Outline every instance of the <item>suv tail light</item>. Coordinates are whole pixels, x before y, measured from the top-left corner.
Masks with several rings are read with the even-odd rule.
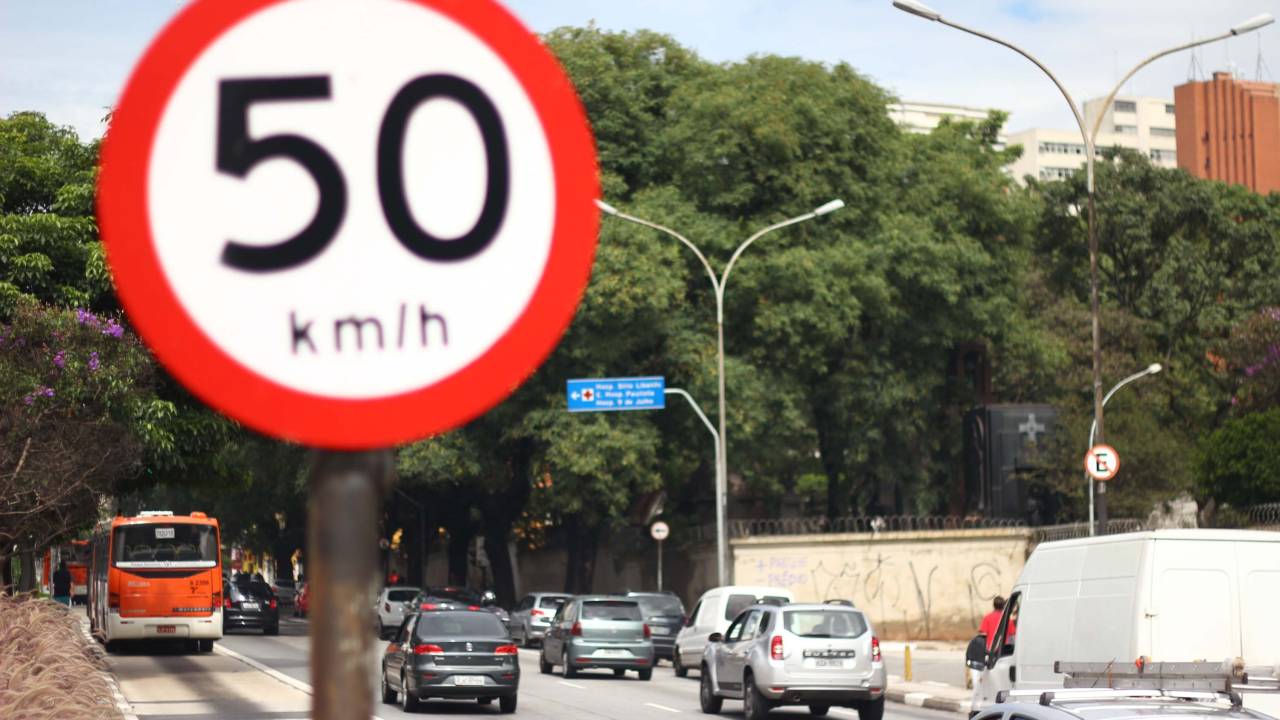
[[[414,648],[414,655],[430,655],[443,654],[444,652],[443,648],[434,644],[417,644]]]
[[[784,660],[784,654],[783,639],[781,635],[776,635],[772,637],[770,644],[770,655],[773,660]]]
[[[643,625],[643,634],[644,638],[649,639],[652,637],[652,632],[650,627],[647,623]]]
[[[494,652],[495,655],[517,655],[518,651],[517,646],[513,644],[508,644],[497,647]]]
[[[880,643],[877,637],[873,636],[871,642],[871,656],[872,662],[882,662],[882,656],[880,647]]]
[[[530,611],[531,617],[540,617],[545,615],[544,611],[539,609],[535,608]]]
[[[478,611],[481,609],[480,606],[475,605],[471,605],[467,607],[469,611]]]
[[[232,609],[232,600],[228,597],[223,599],[222,606],[225,609]]]
[[[582,637],[582,628],[580,622],[575,622],[571,628],[570,633],[573,636],[578,637]]]
[[[422,603],[419,609],[426,611],[430,611],[438,609],[438,605],[431,603]]]
[[[268,600],[268,607],[271,609],[277,609],[277,600],[274,596]]]

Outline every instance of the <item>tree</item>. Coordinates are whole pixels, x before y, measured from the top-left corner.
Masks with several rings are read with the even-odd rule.
[[[1280,445],[1275,441],[1280,435],[1280,407],[1229,420],[1202,442],[1195,465],[1197,488],[1201,496],[1240,508],[1263,503],[1280,502]]]

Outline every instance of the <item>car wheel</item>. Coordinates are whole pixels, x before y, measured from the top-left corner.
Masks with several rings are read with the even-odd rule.
[[[639,679],[642,681],[651,681],[653,671],[651,667],[638,671]]]
[[[397,692],[389,685],[384,668],[381,674],[381,702],[385,704],[394,704],[397,699]]]
[[[510,714],[516,712],[518,697],[516,694],[499,697],[499,707],[501,712],[505,714]]]
[[[829,711],[829,706],[825,705],[810,705],[809,708],[811,716],[819,717],[826,716]]]
[[[553,672],[554,668],[553,664],[548,661],[543,653],[540,652],[539,657],[539,669],[542,674],[550,674]]]
[[[419,708],[419,701],[416,695],[410,691],[404,674],[402,673],[400,679],[400,689],[401,709],[406,713],[415,713]]]
[[[699,699],[702,712],[708,714],[718,714],[721,710],[723,703],[723,698],[716,695],[712,686],[710,675],[704,665],[701,671]]]
[[[688,676],[688,669],[682,664],[680,650],[678,646],[673,649],[672,664],[675,675],[677,677],[683,678]]]
[[[576,669],[570,664],[567,648],[562,655],[562,661],[563,665],[562,670],[562,674],[565,679],[570,679],[576,677],[577,673]]]
[[[748,673],[744,676],[743,689],[743,707],[746,720],[765,720],[769,713],[770,707],[767,699],[762,696],[754,683],[752,675]],[[866,720],[860,716],[860,720]]]
[[[860,720],[882,720],[884,715],[885,701],[883,696],[877,699],[861,702],[856,708],[858,712]]]

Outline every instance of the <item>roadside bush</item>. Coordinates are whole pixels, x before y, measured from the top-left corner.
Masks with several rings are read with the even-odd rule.
[[[111,690],[101,674],[106,667],[96,648],[85,638],[78,621],[67,608],[49,600],[25,596],[0,596],[0,716],[8,720],[116,720],[120,718]]]

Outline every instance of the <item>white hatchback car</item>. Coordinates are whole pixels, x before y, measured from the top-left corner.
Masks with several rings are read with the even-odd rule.
[[[415,609],[414,602],[420,591],[417,587],[394,586],[386,588],[380,593],[375,602],[375,607],[377,615],[377,628],[380,638],[385,638],[390,634],[397,631],[407,616]]]

